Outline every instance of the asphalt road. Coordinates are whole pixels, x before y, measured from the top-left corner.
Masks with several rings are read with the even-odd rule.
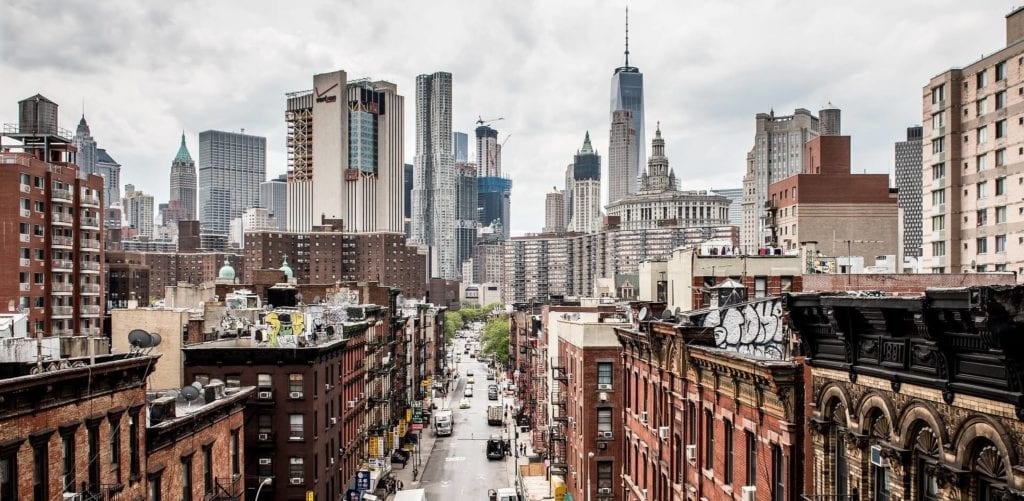
[[[495,381],[486,380],[487,370],[486,365],[467,355],[462,355],[462,362],[458,364],[459,381],[450,397],[450,406],[453,411],[454,428],[451,437],[437,437],[432,453],[422,474],[420,488],[426,489],[428,499],[465,501],[486,500],[487,489],[511,486],[513,481],[515,459],[509,456],[502,460],[489,460],[486,456],[486,440],[493,434],[502,435],[503,426],[491,426],[487,424],[486,411],[488,404],[503,404],[503,400],[493,401],[487,399],[487,386]],[[475,380],[473,397],[469,398],[472,407],[466,409],[458,409],[466,385],[468,372],[473,372]],[[465,341],[460,339],[456,344],[458,348],[457,353],[462,354]]]

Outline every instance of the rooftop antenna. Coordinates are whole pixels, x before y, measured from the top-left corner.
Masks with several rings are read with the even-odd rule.
[[[625,32],[625,66],[628,67],[629,65],[629,50],[628,46],[629,42],[628,29],[628,6],[626,6]]]

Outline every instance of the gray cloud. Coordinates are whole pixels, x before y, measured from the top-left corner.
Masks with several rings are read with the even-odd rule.
[[[588,129],[602,156],[607,157],[611,70],[622,63],[622,6],[589,2],[354,2],[142,2],[118,1],[89,3],[13,0],[0,18],[1,70],[6,78],[0,93],[0,119],[16,120],[15,102],[39,92],[61,104],[63,126],[73,127],[85,99],[88,120],[99,143],[124,165],[123,178],[162,199],[167,198],[169,166],[183,128],[195,156],[198,131],[209,129],[245,130],[268,138],[268,176],[285,171],[284,93],[311,87],[311,74],[342,68],[353,77],[366,76],[395,82],[406,99],[406,159],[414,155],[415,75],[443,70],[454,73],[454,129],[472,133],[477,115],[506,118],[495,124],[504,138],[511,133],[502,158],[507,175],[514,179],[512,233],[539,231],[543,223],[543,194],[563,182],[564,170]],[[892,142],[900,139],[906,126],[921,122],[921,89],[931,76],[1002,47],[1005,3],[910,0],[902,2],[648,2],[631,5],[631,61],[645,73],[648,140],[661,120],[671,164],[687,188],[740,187],[746,153],[752,145],[753,115],[770,109],[787,114],[799,106],[815,111],[830,100],[844,110],[844,132],[853,136],[854,168],[885,173],[892,166]]]

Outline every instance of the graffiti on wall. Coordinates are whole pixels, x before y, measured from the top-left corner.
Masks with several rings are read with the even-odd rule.
[[[787,352],[783,324],[781,299],[776,298],[746,303],[710,310],[704,318],[702,326],[713,329],[717,347],[760,358],[783,359]]]

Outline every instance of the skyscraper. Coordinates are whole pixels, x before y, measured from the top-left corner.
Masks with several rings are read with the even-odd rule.
[[[77,149],[76,159],[76,163],[79,167],[79,172],[85,174],[93,174],[97,173],[97,144],[92,135],[83,113],[76,130],[76,133],[73,139],[73,143]]]
[[[754,145],[747,156],[746,174],[743,179],[743,218],[740,235],[740,245],[742,250],[748,253],[756,253],[757,249],[768,244],[770,235],[767,229],[765,204],[768,200],[768,188],[770,184],[801,172],[805,159],[804,145],[819,134],[819,120],[806,109],[798,108],[791,116],[777,116],[773,113],[757,113]],[[838,128],[838,109],[832,109],[834,122]]]
[[[404,223],[404,233],[407,239],[411,237],[411,227],[412,223],[411,219],[412,213],[412,197],[414,177],[414,168],[412,164],[405,163],[403,166],[403,195],[404,201],[403,205]]]
[[[327,220],[341,220],[346,232],[403,232],[403,146],[404,98],[397,94],[397,86],[392,83],[368,79],[348,80],[346,72],[340,71],[315,75],[312,109],[312,156],[315,169],[312,173],[312,225],[318,225]],[[450,146],[450,135],[445,140]]]
[[[614,113],[618,110],[627,110],[631,112],[632,118],[632,126],[635,137],[634,143],[636,160],[631,164],[625,164],[625,170],[631,165],[635,176],[640,165],[646,165],[645,147],[639,145],[645,145],[644,110],[644,95],[643,75],[637,67],[630,66],[629,62],[628,11],[627,7],[626,15],[625,61],[624,65],[614,70],[611,86],[611,106],[610,112],[614,123]],[[631,186],[635,189],[637,183],[634,179]]]
[[[282,230],[287,229],[288,216],[287,213],[287,174],[282,174],[275,178],[260,184],[260,206],[268,210],[269,216],[273,218],[275,228]]]
[[[288,168],[287,189],[287,230],[295,232],[307,232],[312,229],[313,219],[312,192],[313,166],[313,149],[312,142],[314,90],[286,93],[287,153]]]
[[[96,164],[97,174],[101,175],[104,179],[104,200],[105,208],[109,208],[112,205],[116,205],[121,201],[120,190],[120,171],[121,165],[110,156],[105,149],[97,149],[97,159]]]
[[[615,110],[613,114],[609,142],[609,154],[608,204],[617,201],[628,195],[636,192],[637,188],[638,171],[637,140],[632,118],[632,112],[628,110]]]
[[[208,130],[200,133],[199,144],[199,215],[202,231],[207,234],[227,236],[231,219],[237,218],[248,208],[257,206],[259,202],[259,186],[266,178],[266,141],[264,137],[224,131]],[[179,152],[188,153],[182,148]]]
[[[412,240],[433,247],[430,276],[454,280],[459,274],[455,228],[457,217],[457,181],[451,149],[452,78],[449,72],[437,72],[432,74],[418,75],[416,82],[416,154],[414,158],[414,181],[412,199]]]
[[[456,259],[461,271],[461,266],[464,261],[472,257],[479,224],[478,219],[478,184],[476,166],[468,162],[460,162],[456,164],[457,184],[457,207],[458,218],[456,224],[456,237],[458,250]]]
[[[906,141],[895,142],[895,181],[898,192],[898,205],[901,212],[901,224],[900,231],[902,251],[902,256],[918,257],[922,255],[923,222],[922,215],[922,126],[907,127],[906,134]]]
[[[475,129],[476,139],[476,148],[478,172],[478,177],[499,177],[501,174],[501,145],[497,142],[498,132],[497,130],[487,125],[480,125]]]
[[[543,233],[561,233],[565,231],[565,200],[564,193],[555,187],[552,192],[546,193],[545,206],[545,225],[543,229]]]
[[[154,214],[154,206],[153,197],[144,193],[140,190],[136,190],[133,184],[127,184],[125,187],[125,195],[122,201],[123,211],[125,219],[129,227],[135,228],[139,237],[151,238],[153,236]]]
[[[510,199],[512,187],[512,180],[504,177],[494,176],[486,176],[478,178],[478,199],[479,221],[481,226],[491,226],[496,236],[502,240],[508,239],[510,235]]]
[[[729,199],[730,203],[728,211],[728,224],[735,226],[738,228],[742,226],[742,208],[743,192],[742,188],[730,188],[726,189],[712,189],[712,193],[723,196]]]
[[[463,132],[453,132],[453,151],[454,161],[457,163],[463,163],[468,162],[468,135]]]
[[[601,172],[600,157],[597,152],[593,150],[589,136],[587,131],[582,148],[578,151],[574,158],[572,192],[572,217],[569,223],[568,231],[586,233],[593,233],[599,231],[601,223],[601,203],[600,192]]]
[[[182,133],[180,146],[171,166],[170,181],[170,194],[167,213],[168,217],[163,224],[175,225],[180,220],[196,220],[197,177],[195,164],[186,146],[184,133]]]

